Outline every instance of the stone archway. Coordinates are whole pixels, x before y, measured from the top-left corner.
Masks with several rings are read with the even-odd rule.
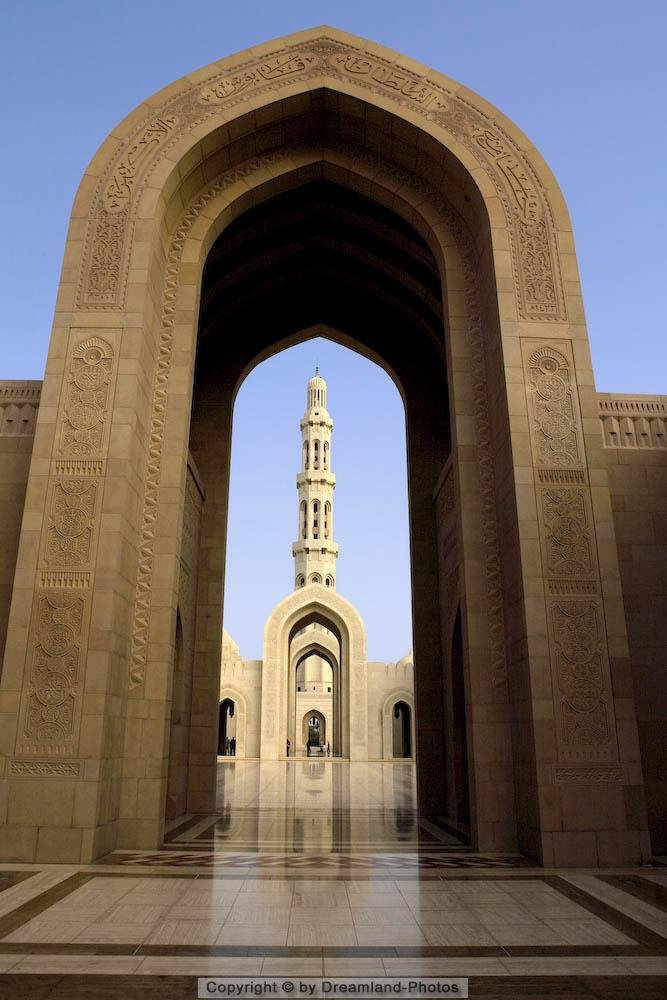
[[[272,611],[265,624],[262,667],[261,752],[262,759],[276,759],[282,756],[288,737],[293,745],[298,735],[291,727],[295,712],[294,698],[296,661],[312,648],[328,660],[334,673],[333,720],[329,728],[330,740],[337,756],[353,759],[366,759],[368,734],[367,714],[366,645],[365,627],[356,609],[340,595],[317,584],[310,584],[300,588],[280,602]],[[292,643],[304,627],[312,623],[322,624],[337,640],[336,655],[329,649],[324,635],[321,642],[310,641],[298,644],[294,653]]]
[[[593,383],[567,208],[549,170],[517,127],[474,93],[412,61],[327,27],[270,43],[192,74],[136,109],[102,146],[85,175],[72,214],[43,395],[55,403],[39,409],[2,677],[2,699],[7,708],[3,761],[8,807],[0,852],[6,859],[86,862],[116,847],[157,847],[162,841],[178,593],[197,578],[197,635],[193,670],[188,809],[209,812],[215,795],[215,716],[207,700],[219,659],[231,409],[240,379],[261,358],[318,330],[319,319],[261,328],[245,348],[231,324],[225,343],[231,351],[214,384],[193,383],[204,268],[216,240],[250,209],[313,181],[333,183],[398,218],[422,239],[438,271],[419,250],[397,316],[422,333],[405,338],[391,321],[327,324],[328,332],[381,363],[396,379],[408,412],[419,798],[425,814],[440,809],[445,796],[443,678],[449,657],[445,623],[456,594],[460,599],[464,671],[470,690],[471,837],[484,850],[519,849],[547,863],[633,862],[647,854],[647,835],[634,803],[642,786],[632,694],[626,690],[627,650],[605,465],[597,429]],[[201,541],[185,561],[189,441],[202,482]],[[580,810],[591,798],[617,816],[615,830],[581,829]],[[387,316],[396,286],[388,257],[374,271]],[[431,288],[428,317],[407,305],[410,289]],[[218,441],[217,471],[207,460],[211,425]],[[268,707],[262,735],[273,745],[277,731]],[[373,236],[381,234],[379,208],[369,214]],[[427,384],[426,408],[415,389]]]

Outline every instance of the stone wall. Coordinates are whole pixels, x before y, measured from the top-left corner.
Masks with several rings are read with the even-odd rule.
[[[34,437],[34,430],[42,383],[38,381],[0,381],[0,672],[4,654],[7,626],[25,496]]]
[[[667,396],[637,397],[599,394],[601,432],[605,446],[630,650],[649,827],[654,855],[667,852],[667,468]]]
[[[222,657],[219,698],[231,697],[237,704],[237,757],[260,758],[260,731],[262,672],[262,661],[244,659],[233,639],[225,631],[222,643]],[[412,655],[408,654],[396,663],[367,662],[368,722],[368,760],[391,759],[391,730],[386,728],[391,718],[389,709],[399,700],[407,701],[411,710],[411,741],[414,755],[415,735]],[[301,692],[297,695],[296,708],[297,726],[295,745],[292,752],[303,753],[301,726],[304,714],[311,709],[323,713],[327,724],[326,741],[332,742],[331,694],[313,692]]]

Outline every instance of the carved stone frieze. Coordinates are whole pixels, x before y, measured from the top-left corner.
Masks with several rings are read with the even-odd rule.
[[[624,780],[624,770],[621,765],[595,766],[578,766],[556,765],[553,770],[555,783],[566,784],[582,784],[619,783]]]
[[[54,777],[77,778],[81,776],[82,770],[82,761],[62,760],[11,759],[9,763],[9,775],[20,777]]]
[[[548,593],[556,595],[585,595],[598,593],[599,588],[597,580],[560,579],[547,581]]]
[[[23,707],[17,752],[22,753],[54,755],[73,755],[77,706],[80,692],[78,688],[81,665],[81,647],[86,599],[84,595],[67,592],[37,592],[34,616],[34,634],[29,666],[29,679]]]
[[[40,574],[40,583],[43,588],[48,588],[53,587],[57,588],[86,589],[90,586],[91,578],[91,572],[72,571],[68,570],[62,571],[43,570]]]
[[[143,165],[147,162],[177,125],[178,119],[173,114],[153,119],[122,154],[112,173],[111,177],[105,187],[102,200],[104,209],[111,214],[120,214],[129,204],[136,178]]]
[[[555,469],[543,468],[536,470],[539,482],[544,484],[549,483],[557,485],[576,484],[585,484],[587,480],[585,469],[565,469],[561,468]]]
[[[555,658],[555,676],[559,722],[559,747],[561,759],[589,761],[614,759],[616,755],[614,714],[606,647],[606,640],[601,604],[598,599],[553,599],[550,609]]]
[[[166,102],[155,117],[142,123],[122,146],[98,188],[87,235],[78,298],[79,307],[122,307],[127,266],[128,246],[133,223],[132,208],[138,188],[164,153],[185,133],[215,115],[241,107],[248,96],[265,93],[271,101],[283,86],[318,76],[336,76],[353,80],[358,87],[387,96],[399,106],[411,107],[427,121],[439,125],[463,142],[479,161],[496,186],[510,224],[519,314],[529,320],[560,320],[566,318],[562,284],[548,198],[525,155],[498,123],[443,84],[326,36],[317,40],[289,46],[259,60],[245,60],[235,71],[215,74],[198,88],[184,89]]]
[[[54,470],[57,475],[94,476],[101,476],[104,470],[104,460],[100,459],[98,460],[76,459],[65,458],[54,460]]]
[[[205,85],[200,91],[198,96],[201,103],[208,106],[223,103],[229,99],[268,82],[278,81],[322,64],[320,57],[308,51],[292,53],[288,51],[269,58],[247,68],[238,73],[223,78],[210,85]]]
[[[531,427],[535,451],[535,462],[536,466],[563,467],[580,467],[584,465],[580,440],[578,401],[570,363],[562,352],[547,344],[533,351],[529,358],[527,368]]]
[[[50,568],[68,567],[73,568],[87,566],[90,560],[98,486],[98,481],[62,478],[54,483],[51,494],[49,514],[50,525],[47,531],[47,539],[43,563]]]
[[[67,394],[60,436],[60,455],[68,459],[77,458],[100,458],[103,446],[104,427],[109,403],[109,390],[113,369],[114,352],[110,344],[100,337],[91,337],[76,344],[72,352],[71,365],[67,380]]]
[[[415,74],[392,65],[381,59],[348,49],[343,46],[332,45],[333,52],[326,61],[329,67],[340,73],[359,79],[364,79],[381,88],[423,107],[439,106],[443,95],[446,91],[431,82],[426,81]]]

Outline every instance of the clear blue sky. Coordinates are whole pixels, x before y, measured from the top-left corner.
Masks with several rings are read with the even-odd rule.
[[[666,300],[667,162],[665,43],[667,36],[667,6],[659,0],[449,0],[423,0],[417,5],[388,0],[258,0],[248,5],[175,0],[26,0],[4,4],[0,42],[0,77],[3,87],[3,154],[0,163],[5,218],[0,265],[0,377],[41,378],[69,211],[82,171],[104,137],[140,101],[183,74],[251,44],[325,22],[393,47],[454,77],[496,104],[529,135],[551,166],[565,194],[573,220],[598,389],[607,391],[666,392],[665,333]],[[395,658],[410,644],[406,607],[402,632],[394,618],[391,649],[382,644],[382,618],[368,618],[372,656]],[[332,403],[337,421],[337,465],[344,464],[343,398],[332,385]],[[309,372],[308,350],[272,362],[279,368],[294,357],[290,377],[297,385]],[[243,387],[236,424],[240,442],[245,433],[240,408],[265,375],[259,368]],[[294,411],[291,394],[284,413],[285,432],[293,435],[303,402],[298,398]],[[358,573],[341,558],[340,586],[348,592]],[[367,509],[363,482],[355,481],[352,508]],[[397,590],[387,607],[400,604],[405,569],[396,562]],[[291,580],[289,545],[294,528],[290,522],[281,580]],[[344,509],[342,480],[337,535],[351,549],[356,537],[341,538]],[[292,475],[298,451],[295,437],[286,488],[292,500]],[[263,388],[282,401],[281,382],[273,379]],[[240,581],[245,575],[242,561],[229,567]],[[244,508],[235,492],[231,511]],[[394,389],[381,395],[389,408]],[[267,607],[257,610],[260,627]]]
[[[306,407],[306,385],[317,363],[328,385],[328,407],[334,422],[331,458],[337,482],[334,498],[334,535],[340,549],[337,572],[337,590],[356,605],[367,625],[369,659],[396,661],[411,647],[410,585],[404,407],[395,385],[381,368],[348,349],[319,338],[286,350],[254,368],[241,387],[235,405],[224,624],[247,658],[261,658],[264,621],[275,604],[294,589],[294,563],[290,549],[297,536],[298,504],[296,477],[301,461],[301,435],[299,424]]]

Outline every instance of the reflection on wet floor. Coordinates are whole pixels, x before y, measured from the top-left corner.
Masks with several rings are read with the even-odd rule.
[[[173,839],[174,843],[221,850],[334,852],[344,850],[398,850],[426,846],[430,848],[460,846],[460,842],[439,824],[418,819],[415,765],[411,762],[357,762],[306,759],[290,761],[263,761],[227,760],[218,762],[217,814],[207,817],[194,817],[193,822],[180,828]]]

